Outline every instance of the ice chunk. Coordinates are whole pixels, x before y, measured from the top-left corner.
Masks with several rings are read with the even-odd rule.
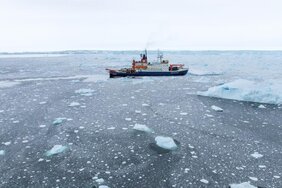
[[[205,179],[203,179],[199,180],[203,183],[208,184],[209,182],[209,181]]]
[[[184,116],[189,114],[185,112],[182,112],[179,114]]]
[[[81,89],[77,90],[74,92],[83,96],[92,96],[92,93],[96,90],[88,89]]]
[[[11,142],[9,141],[7,142],[2,143],[7,146],[11,144]]]
[[[50,150],[46,152],[46,156],[50,156],[63,152],[67,149],[67,146],[59,145],[54,145],[51,150]]]
[[[67,118],[56,118],[53,122],[52,124],[55,125],[59,125],[63,123],[66,119]]]
[[[136,125],[132,128],[135,130],[144,132],[151,133],[153,132],[150,128],[145,125],[141,124],[134,124]]]
[[[1,156],[5,155],[5,151],[4,150],[0,150],[0,156],[3,155]]]
[[[198,92],[198,95],[221,98],[238,100],[245,101],[249,101],[263,103],[278,104],[282,104],[282,80],[270,80],[262,82],[251,81],[249,80],[239,79],[232,82],[227,83],[217,86],[209,88],[207,91],[203,92]]]
[[[254,177],[250,177],[248,178],[254,181],[258,181],[258,178]]]
[[[250,184],[250,182],[242,182],[244,183],[236,184],[230,184],[230,188],[258,188]]]
[[[72,102],[67,106],[72,107],[80,106],[80,103],[76,102]]]
[[[213,105],[212,104],[211,108],[216,111],[219,112],[223,112],[223,109],[217,106]]]
[[[103,183],[104,183],[104,179],[102,178],[100,178],[95,181],[100,184]]]
[[[170,150],[174,150],[177,149],[177,146],[173,139],[170,137],[158,136],[155,138],[156,144],[156,145],[164,149]]]
[[[261,104],[261,105],[258,106],[258,108],[265,109],[266,107],[265,106]]]
[[[109,188],[109,187],[105,185],[101,185],[97,188]]]
[[[259,152],[255,152],[252,154],[250,155],[255,158],[259,158],[263,157],[263,155],[258,153]]]

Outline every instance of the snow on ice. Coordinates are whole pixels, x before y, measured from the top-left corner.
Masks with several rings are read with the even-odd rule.
[[[50,156],[63,152],[67,149],[67,147],[62,145],[54,145],[51,150],[50,150],[46,152],[46,156]]]
[[[141,124],[134,124],[136,125],[132,128],[135,130],[144,132],[151,133],[153,132],[150,128],[145,125]]]
[[[217,106],[213,105],[210,107],[215,111],[219,112],[223,112],[223,109]]]
[[[257,188],[257,187],[250,184],[250,182],[242,182],[244,183],[236,184],[232,184],[231,183],[230,188]]]
[[[156,145],[164,149],[170,150],[174,150],[177,149],[177,146],[173,139],[170,137],[158,136],[155,138],[156,144]]]
[[[198,92],[198,95],[221,98],[239,100],[243,101],[247,101],[263,103],[278,104],[282,104],[282,81],[277,79],[278,80],[273,80],[257,82],[243,79],[238,79],[238,80],[209,88],[207,91],[203,92]]]

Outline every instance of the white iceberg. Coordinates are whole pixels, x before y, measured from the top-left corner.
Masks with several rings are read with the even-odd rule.
[[[219,112],[223,112],[223,109],[217,106],[213,105],[210,107],[215,111]]]
[[[248,182],[242,182],[244,183],[236,184],[230,184],[230,188],[257,188],[257,187],[252,185]]]
[[[46,152],[46,156],[50,156],[60,153],[64,152],[67,148],[67,146],[59,145],[54,145],[51,150],[50,150]]]
[[[202,92],[198,92],[198,95],[221,98],[239,100],[243,101],[247,101],[263,103],[278,104],[282,104],[282,80],[272,80],[261,82],[250,81],[250,80],[239,79],[232,82],[226,83],[222,85],[212,87],[207,90],[208,91]]]
[[[156,145],[164,149],[170,150],[174,150],[177,149],[177,146],[173,139],[170,137],[158,136],[155,138],[156,144]]]
[[[153,132],[150,128],[145,125],[141,124],[134,124],[136,125],[132,128],[135,130],[144,132],[151,133]]]

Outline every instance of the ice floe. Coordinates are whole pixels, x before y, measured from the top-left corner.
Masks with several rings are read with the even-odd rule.
[[[0,156],[3,155],[1,156],[5,155],[5,150],[0,150]]]
[[[261,105],[258,106],[258,108],[265,109],[266,107],[265,106],[261,104]]]
[[[80,103],[76,102],[72,102],[67,106],[71,107],[75,107],[80,106]]]
[[[201,179],[200,182],[207,184],[209,183],[209,181],[205,179]]]
[[[99,187],[97,188],[110,188],[108,186],[104,185],[99,185]]]
[[[62,124],[65,120],[68,120],[65,118],[56,118],[53,122],[52,124],[54,125],[58,125]]]
[[[158,136],[155,138],[156,144],[156,145],[164,149],[170,150],[174,150],[177,149],[177,146],[173,139],[170,137]]]
[[[257,187],[250,184],[250,182],[242,182],[244,183],[236,184],[230,184],[230,188],[257,188]]]
[[[141,124],[134,124],[136,125],[132,128],[135,130],[144,132],[151,133],[153,132],[152,129],[151,129],[145,125]]]
[[[212,104],[211,109],[213,109],[215,111],[219,112],[223,112],[223,109],[217,106],[213,105]]]
[[[255,152],[252,154],[250,155],[255,158],[259,158],[263,157],[263,155],[258,153],[259,152]]]
[[[280,104],[282,103],[282,81],[280,80],[272,80],[259,82],[242,79],[238,79],[238,80],[209,88],[207,91],[203,92],[198,92],[198,95],[221,98],[238,100],[245,101],[257,102],[261,103]]]
[[[12,81],[0,81],[0,89],[3,88],[7,88],[15,86],[19,84],[20,84],[20,82]]]
[[[83,96],[92,96],[92,95],[95,90],[82,88],[83,89],[79,89],[74,92],[78,94],[79,94]]]
[[[59,145],[54,145],[51,150],[50,150],[46,152],[46,156],[50,156],[63,152],[67,149],[67,146]]]

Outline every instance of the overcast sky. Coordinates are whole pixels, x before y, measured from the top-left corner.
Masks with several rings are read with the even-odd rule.
[[[282,0],[0,0],[0,52],[75,50],[83,49],[94,50],[100,49],[113,50],[137,50],[146,48],[153,49],[192,50],[241,50],[246,49],[273,50],[282,50]]]

